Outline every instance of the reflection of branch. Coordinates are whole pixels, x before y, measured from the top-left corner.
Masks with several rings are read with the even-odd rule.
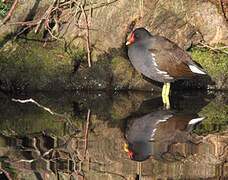
[[[86,128],[84,140],[84,159],[86,157],[87,145],[88,130],[89,126],[90,112],[91,112],[89,108],[87,114],[87,119]]]
[[[42,105],[41,105],[31,98],[29,99],[24,100],[16,99],[12,98],[14,99],[11,100],[15,102],[26,103],[30,102],[36,104],[37,106],[42,108],[50,113],[50,114],[55,115],[60,115],[52,111],[48,108]]]
[[[64,114],[60,114],[52,111],[51,109],[44,106],[40,104],[31,98],[29,99],[24,100],[16,99],[12,98],[12,101],[17,102],[24,103],[28,103],[30,102],[35,104],[39,107],[49,112],[50,114],[61,117],[67,120],[70,125],[75,131],[75,132],[79,132],[80,131],[76,128],[74,126],[68,117]]]
[[[50,167],[50,162],[56,162],[57,164],[57,160],[61,158],[61,157],[55,155],[56,152],[60,152],[69,153],[69,159],[67,160],[71,160],[73,163],[73,172],[69,175],[77,178],[84,179],[84,177],[82,167],[82,162],[85,160],[87,151],[88,139],[89,123],[90,119],[91,111],[92,110],[88,109],[86,122],[86,126],[84,138],[84,146],[83,151],[81,156],[80,153],[77,147],[73,149],[73,151],[68,149],[68,145],[75,136],[79,131],[78,129],[74,128],[71,122],[66,116],[65,114],[60,114],[53,111],[51,109],[40,104],[31,98],[23,100],[19,99],[12,99],[12,101],[22,103],[32,103],[43,109],[53,115],[57,116],[62,117],[68,120],[68,123],[75,129],[75,133],[68,138],[63,144],[56,147],[50,149],[42,153],[40,152],[42,152],[37,146],[37,142],[35,137],[33,140],[33,148],[35,149],[30,150],[36,152],[39,158],[34,159],[30,160],[21,160],[17,162],[23,162],[32,163],[37,160],[41,159],[45,161]]]

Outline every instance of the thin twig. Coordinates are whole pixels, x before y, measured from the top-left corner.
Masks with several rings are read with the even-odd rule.
[[[219,8],[220,8],[223,15],[225,19],[227,19],[225,9],[223,3],[223,1],[221,0],[219,0],[218,4],[219,2]]]
[[[201,42],[198,44],[202,45],[198,47],[202,47],[207,48],[214,51],[219,51],[223,53],[228,54],[228,51],[222,50],[228,48],[228,46],[220,47],[212,47],[208,45]]]
[[[47,22],[47,19],[50,15],[52,11],[53,7],[54,9],[55,0],[53,0],[53,2],[49,7],[45,13],[40,20],[38,24],[37,22],[37,25],[35,29],[35,33],[37,33],[37,32],[40,27],[40,26],[45,19],[46,19]]]
[[[80,5],[80,7],[82,11],[84,17],[84,21],[86,28],[86,35],[85,36],[87,49],[88,55],[88,66],[91,67],[91,61],[90,54],[89,39],[89,28],[86,14],[82,5]]]
[[[15,25],[19,24],[23,26],[24,25],[35,25],[41,21],[41,19],[37,19],[35,20],[23,22],[18,22],[10,23],[10,25]]]
[[[9,19],[12,14],[12,13],[16,6],[18,2],[18,0],[15,0],[11,7],[9,11],[5,17],[2,21],[0,25],[0,27]]]

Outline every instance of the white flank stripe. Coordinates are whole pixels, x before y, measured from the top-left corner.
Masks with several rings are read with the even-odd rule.
[[[195,124],[205,119],[207,117],[199,117],[201,118],[196,118],[191,120],[188,124],[190,125]]]
[[[191,71],[198,74],[206,74],[206,73],[202,71],[195,66],[191,65],[188,65]]]
[[[163,71],[162,71],[157,68],[158,66],[155,60],[155,54],[151,53],[152,57],[152,63],[154,64],[155,68],[155,69],[157,72],[158,73],[166,77],[166,78],[173,79],[167,72]]]

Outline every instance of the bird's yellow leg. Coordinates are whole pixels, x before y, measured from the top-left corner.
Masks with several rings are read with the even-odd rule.
[[[125,152],[129,152],[129,149],[127,148],[129,148],[127,143],[124,143],[124,150]]]
[[[165,107],[165,109],[170,109],[169,95],[170,89],[170,83],[164,83],[162,91],[162,97],[163,103]]]
[[[166,90],[165,95],[168,96],[169,96],[170,90],[170,83],[166,83]]]
[[[166,87],[167,85],[166,90],[166,95],[165,93],[166,97],[166,106],[165,106],[167,110],[170,109],[170,103],[169,99],[170,87],[170,83],[167,83]]]

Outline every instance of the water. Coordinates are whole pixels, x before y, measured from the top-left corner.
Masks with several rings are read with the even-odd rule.
[[[0,108],[0,179],[6,178],[11,179],[86,179],[92,180],[123,179],[219,179],[228,179],[227,151],[228,139],[227,126],[228,106],[227,102],[228,94],[221,92],[214,93],[198,92],[176,92],[170,97],[171,110],[164,110],[160,95],[147,92],[100,92],[33,93],[13,98],[22,99],[27,99],[31,98],[43,106],[39,107],[33,103],[26,103],[14,102],[8,97],[2,94],[0,96],[1,101]],[[44,107],[49,108],[55,115],[50,114]]]

